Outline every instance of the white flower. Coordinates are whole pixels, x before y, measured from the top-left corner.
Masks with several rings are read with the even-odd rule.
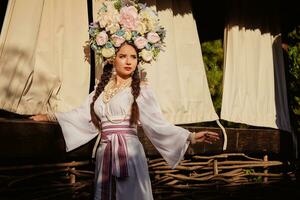
[[[142,21],[145,25],[146,26],[148,31],[155,31],[158,25],[159,25],[158,22],[158,18],[156,14],[151,10],[152,9],[148,7],[140,11],[139,15],[140,19],[140,21]]]
[[[143,60],[147,62],[151,61],[153,57],[153,55],[152,51],[151,51],[144,49],[139,53]]]
[[[114,47],[108,48],[104,47],[103,49],[102,47],[101,53],[103,57],[108,58],[109,58],[115,55],[115,48]]]
[[[158,20],[158,16],[156,14],[150,7],[145,7],[147,8],[142,9],[139,14],[141,18],[151,20],[156,21]]]
[[[155,31],[153,32],[157,31],[158,27],[158,22],[154,21],[148,21],[148,23],[146,23],[147,29],[149,31]]]
[[[111,11],[116,10],[114,4],[114,2],[112,1],[105,1],[104,4],[106,5],[108,13],[109,12],[113,12]]]
[[[130,39],[131,41],[132,35],[131,31],[126,30],[124,34],[124,36],[125,40],[129,41]]]
[[[111,2],[106,2],[105,4],[107,7],[107,9],[108,10],[99,12],[98,20],[101,28],[105,28],[107,26],[111,26],[113,24],[118,24],[120,18],[120,14],[119,13],[114,7],[113,3]]]
[[[118,23],[114,24],[111,24],[106,27],[105,30],[110,32],[110,34],[112,34],[116,32],[120,29],[120,27]]]
[[[136,27],[137,32],[138,32],[142,35],[144,35],[146,32],[147,27],[146,26],[144,23],[140,22],[137,23],[137,29]]]

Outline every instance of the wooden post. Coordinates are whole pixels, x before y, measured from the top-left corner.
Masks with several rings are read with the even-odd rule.
[[[214,159],[213,164],[214,175],[218,175],[218,163],[217,159]]]
[[[76,175],[74,173],[70,173],[70,183],[73,184],[76,182]],[[73,167],[72,166],[71,171],[75,171],[76,169],[77,168]],[[73,162],[74,162],[74,161],[73,160]]]
[[[76,182],[76,178],[75,174],[71,173],[70,176],[70,183],[73,184]],[[72,171],[75,171],[75,168],[71,168]]]
[[[263,181],[265,183],[269,182],[268,181],[268,176],[264,176]],[[268,155],[265,155],[263,158],[264,162],[267,162],[268,160]],[[268,170],[267,167],[265,167],[264,174],[268,174]]]

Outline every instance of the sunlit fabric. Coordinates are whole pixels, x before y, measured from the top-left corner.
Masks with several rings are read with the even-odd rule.
[[[88,63],[85,61],[83,47],[88,39],[88,28],[87,5],[86,0],[25,0],[9,0],[7,10],[0,38],[0,108],[21,114],[30,114],[45,113],[52,110],[57,111],[65,111],[79,105],[80,103],[88,93],[89,83],[89,73],[90,69]]]
[[[279,20],[275,18],[279,15],[276,12],[278,8],[275,2],[271,4],[254,1],[233,1],[232,8],[227,26],[225,28],[225,36],[224,40],[225,48],[225,59],[224,80],[221,118],[229,121],[258,126],[276,128],[287,131],[291,131],[288,108],[284,65],[280,34],[278,27]]]

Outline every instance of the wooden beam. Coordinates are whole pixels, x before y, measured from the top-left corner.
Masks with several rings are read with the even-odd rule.
[[[281,138],[279,130],[271,129],[251,129],[229,128],[226,129],[228,140],[227,150],[223,152],[222,148],[223,144],[223,140],[222,133],[220,128],[204,127],[183,127],[192,131],[211,130],[220,134],[221,139],[217,142],[213,144],[199,143],[190,146],[187,151],[187,155],[204,154],[217,154],[227,152],[233,152],[237,153],[239,152],[256,154],[254,153],[262,154],[271,153],[275,154],[279,154],[281,149]],[[141,141],[145,147],[145,151],[147,155],[153,156],[158,155],[158,153],[153,146],[147,137],[145,137],[142,129],[139,129],[139,136]]]
[[[18,162],[22,163],[36,160],[38,162],[43,161],[48,162],[85,159],[90,159],[95,139],[79,148],[68,153],[65,152],[65,144],[60,127],[57,123],[49,122],[37,122],[26,119],[10,119],[0,118],[0,132],[1,136],[0,145],[0,163],[5,163]],[[281,134],[279,130],[271,129],[237,129],[229,128],[226,129],[228,137],[228,149],[224,152],[260,153],[264,155],[269,153],[278,154],[281,152]],[[223,141],[222,136],[221,129],[208,127],[184,127],[191,131],[210,130],[220,133],[221,140],[213,144],[205,144],[203,143],[192,145],[188,148],[186,155],[204,154],[217,154],[224,153],[222,150]],[[143,132],[143,130],[139,126],[138,133],[140,140],[144,147],[146,155],[150,157],[160,155]]]

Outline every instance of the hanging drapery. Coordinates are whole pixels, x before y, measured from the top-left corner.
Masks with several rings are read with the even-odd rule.
[[[225,47],[225,62],[223,94],[221,114],[221,118],[229,121],[258,126],[276,128],[288,131],[291,131],[288,109],[284,68],[283,55],[281,45],[280,34],[277,27],[279,20],[275,18],[280,14],[275,12],[279,9],[276,1],[271,4],[265,3],[258,1],[243,1],[233,0],[231,6],[232,10],[229,11],[229,20],[225,29],[225,35],[224,39]]]
[[[18,0],[10,0],[8,6],[0,39],[0,86],[0,108],[21,114],[29,114],[44,113],[50,111],[65,111],[79,105],[88,93],[89,83],[89,65],[84,59],[83,45],[88,39],[88,27],[87,4],[86,0],[30,0],[26,1]]]
[[[156,1],[157,10],[162,23],[166,28],[167,32],[166,43],[167,48],[165,52],[160,55],[157,63],[147,69],[149,73],[149,79],[153,86],[157,94],[163,112],[168,119],[174,123],[178,124],[211,121],[219,119],[214,109],[209,90],[203,61],[200,43],[195,20],[193,17],[190,1],[180,0],[168,0],[166,1]]]
[[[25,1],[9,0],[0,38],[0,108],[3,109],[14,112],[18,112],[20,105],[19,103],[29,84],[31,84],[34,67],[33,61],[35,49],[37,44],[37,40],[41,18],[43,5],[44,1],[36,0]]]

